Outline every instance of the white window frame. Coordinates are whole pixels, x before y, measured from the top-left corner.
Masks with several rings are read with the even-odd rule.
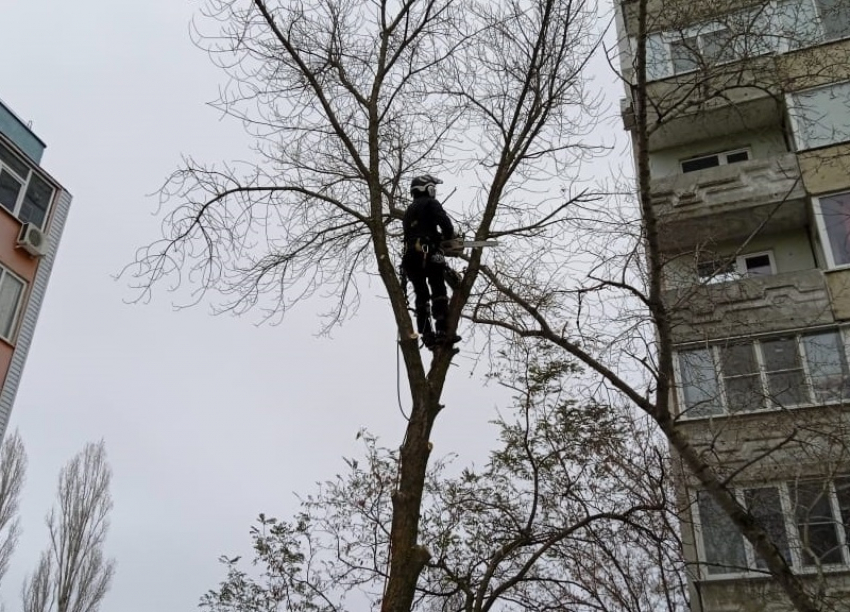
[[[0,209],[4,210],[22,222],[33,222],[29,220],[24,220],[20,218],[20,214],[22,206],[33,177],[38,176],[39,179],[51,187],[51,192],[48,205],[43,219],[41,224],[35,224],[42,230],[47,226],[56,196],[57,191],[55,185],[44,176],[38,173],[27,160],[21,158],[7,143],[0,141],[0,145],[4,148],[24,166],[28,169],[27,176],[22,178],[15,170],[6,164],[0,158],[0,169],[7,171],[14,177],[22,181],[22,188],[19,193],[13,210],[10,210],[3,205],[0,205]]]
[[[732,492],[735,498],[742,506],[746,506],[745,491],[760,489],[777,489],[792,569],[802,574],[825,572],[843,572],[850,568],[850,536],[845,525],[849,518],[842,516],[835,485],[835,479],[846,478],[846,474],[838,474],[829,478],[808,478],[797,481],[785,481],[737,486]],[[828,482],[828,493],[832,517],[837,528],[837,539],[842,558],[842,562],[820,565],[803,565],[803,547],[791,498],[790,489],[795,483],[811,481]],[[739,532],[735,533],[743,543],[745,556],[748,569],[744,571],[735,571],[710,573],[706,555],[702,522],[696,490],[691,490],[688,494],[695,533],[695,541],[701,579],[709,581],[751,577],[765,574],[766,570],[758,568],[756,561],[757,555],[749,541]]]
[[[841,139],[835,140],[822,144],[812,144],[802,141],[802,126],[798,112],[801,107],[798,103],[796,96],[820,90],[827,90],[842,86],[846,86],[850,91],[850,81],[835,81],[827,84],[787,93],[785,97],[786,107],[788,110],[788,118],[792,129],[792,133],[795,145],[797,151],[804,151],[838,145],[850,142],[850,101],[848,101],[847,116],[847,134]]]
[[[683,164],[694,161],[716,157],[718,158],[718,166],[731,165],[739,163],[744,163],[753,159],[750,147],[739,148],[721,151],[716,153],[701,155],[685,158],[679,160],[679,169],[681,174],[690,174],[695,172],[699,172],[702,170],[694,170],[686,173],[683,168]],[[740,162],[735,162],[729,163],[728,156],[740,153],[747,153],[747,159]]]
[[[676,71],[673,56],[673,45],[679,43],[692,39],[696,41],[696,47],[695,51],[699,57],[704,57],[704,45],[703,36],[717,32],[730,29],[727,25],[716,21],[712,21],[679,31],[666,32],[662,33],[661,39],[666,48],[668,75],[673,76],[691,73],[699,70],[700,66],[688,70]],[[736,60],[721,61],[720,64],[730,63]]]
[[[774,255],[772,250],[766,250],[764,251],[749,253],[736,257],[736,266],[743,279],[744,278],[757,278],[763,275],[748,275],[748,271],[746,265],[747,260],[751,258],[766,256],[768,257],[771,271],[769,275],[777,275],[777,270]]]
[[[22,284],[21,292],[14,309],[11,319],[8,336],[3,335],[0,331],[0,339],[8,343],[13,344],[17,334],[18,326],[21,313],[28,289],[28,283],[24,278],[16,274],[6,267],[0,264],[0,287],[7,276],[11,276]]]
[[[819,239],[823,248],[824,255],[828,269],[845,269],[850,267],[850,263],[836,264],[831,244],[827,230],[821,203],[821,198],[847,194],[850,198],[850,191],[843,190],[812,197],[815,221]],[[848,232],[848,240],[850,240],[850,232]]]
[[[704,580],[711,580],[748,577],[752,571],[732,571],[725,573],[710,573],[703,536],[703,523],[698,501],[698,491],[692,489],[689,494],[692,521],[694,526],[699,576]],[[754,567],[752,560],[752,553],[747,541],[738,530],[736,535],[743,541],[745,557],[748,569]],[[739,503],[743,504],[740,491],[734,490],[733,495]]]
[[[679,418],[686,420],[694,420],[798,408],[809,406],[841,404],[844,400],[842,396],[836,399],[821,399],[815,386],[815,377],[805,348],[804,337],[825,333],[837,333],[839,351],[844,370],[850,381],[850,363],[843,328],[828,328],[820,330],[791,331],[785,334],[775,334],[748,340],[742,343],[753,348],[760,390],[764,399],[761,406],[751,410],[731,410],[727,393],[727,385],[723,371],[720,352],[723,347],[721,343],[677,351],[674,363],[674,375],[677,382],[676,387],[677,401],[679,408]],[[802,371],[807,398],[802,403],[778,405],[770,392],[768,375],[774,371],[768,372],[761,343],[793,335]],[[686,405],[685,388],[681,364],[680,355],[691,350],[708,350],[711,357],[715,376],[713,381],[721,411],[710,414],[688,415],[694,408]],[[739,376],[751,375],[743,373]]]
[[[32,174],[32,170],[29,169],[26,177],[22,177],[11,167],[3,163],[2,159],[0,159],[0,170],[7,172],[14,178],[21,182],[21,188],[18,194],[13,210],[8,210],[5,206],[1,205],[0,206],[3,209],[17,217],[17,213],[19,212],[24,197],[29,184],[29,179]]]

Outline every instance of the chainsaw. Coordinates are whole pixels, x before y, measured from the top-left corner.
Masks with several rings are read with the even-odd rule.
[[[446,256],[453,257],[457,257],[461,255],[464,249],[486,247],[491,247],[498,246],[499,242],[492,240],[464,240],[460,238],[454,238],[454,239],[443,241],[441,244],[441,248]]]

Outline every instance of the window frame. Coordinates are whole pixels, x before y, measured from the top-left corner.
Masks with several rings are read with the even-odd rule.
[[[825,25],[830,18],[829,16],[825,17],[822,13],[821,0],[809,0],[814,6],[814,11],[817,16],[821,39],[819,44],[830,43],[843,40],[850,38],[850,21],[847,22],[845,35],[834,38],[828,38]]]
[[[777,491],[789,558],[789,564],[795,572],[802,574],[847,571],[850,566],[850,516],[843,516],[837,493],[836,481],[849,478],[846,474],[838,474],[828,478],[816,477],[748,485],[743,484],[734,488],[731,493],[742,506],[747,507],[746,493],[750,491],[772,489]],[[832,519],[836,532],[837,545],[841,555],[841,562],[804,564],[803,544],[791,491],[793,487],[803,483],[825,483],[828,487],[827,493]],[[690,501],[691,517],[694,526],[695,544],[700,578],[706,581],[736,579],[765,575],[766,569],[758,567],[757,555],[752,545],[736,528],[734,534],[742,542],[747,566],[746,570],[711,573],[709,569],[717,564],[710,565],[707,560],[702,512],[699,506],[699,490],[691,489],[688,495]]]
[[[827,328],[819,330],[800,330],[747,339],[742,343],[753,350],[757,372],[726,376],[724,372],[721,350],[735,343],[719,343],[677,350],[674,365],[678,418],[689,420],[709,418],[720,418],[789,409],[839,404],[850,399],[850,392],[838,394],[836,398],[822,397],[824,391],[815,383],[819,377],[813,370],[813,365],[806,349],[805,338],[830,333],[837,334],[837,359],[843,371],[844,379],[850,388],[850,366],[844,328]],[[762,343],[790,336],[794,338],[796,357],[800,360],[805,390],[805,401],[794,404],[779,404],[770,390],[770,375],[780,373],[785,370],[767,370]],[[683,357],[687,352],[707,352],[713,367],[705,369],[703,373],[713,370],[714,379],[707,381],[714,389],[716,396],[703,402],[709,412],[703,413],[698,402],[690,407],[687,402]],[[743,410],[732,410],[726,378],[757,376],[758,386],[762,400],[759,407]]]
[[[846,195],[850,200],[850,189],[812,196],[813,206],[815,221],[818,237],[823,248],[824,256],[826,260],[827,269],[845,269],[850,267],[850,262],[846,263],[836,264],[832,246],[827,229],[822,203],[821,199],[837,196]],[[848,231],[848,241],[850,241],[850,231]],[[847,219],[850,220],[850,214]],[[850,252],[850,247],[847,251]]]
[[[830,90],[840,86],[848,88],[850,94],[850,80],[836,81],[787,93],[785,99],[788,118],[796,151],[800,152],[825,148],[842,144],[850,143],[850,102],[847,107],[847,131],[841,139],[819,144],[810,144],[808,140],[803,141],[801,116],[800,111],[803,107],[798,102],[797,96],[821,90]]]
[[[12,314],[9,329],[10,331],[7,337],[0,331],[0,339],[10,344],[14,344],[17,334],[21,314],[25,300],[29,287],[29,283],[22,277],[11,270],[6,266],[0,265],[0,290],[5,281],[6,277],[10,276],[21,283],[21,291]],[[2,331],[2,324],[0,328]]]
[[[745,163],[752,160],[752,152],[750,146],[743,147],[721,151],[716,153],[701,155],[680,159],[679,164],[680,174],[690,174],[696,172],[700,172],[715,167]],[[683,167],[683,163],[712,158],[712,157],[718,157],[718,165],[707,168],[686,171]],[[728,158],[732,154],[746,153],[748,159],[729,163]]]
[[[691,73],[700,70],[702,59],[710,59],[705,56],[705,43],[702,37],[724,31],[731,32],[729,25],[715,20],[697,25],[678,31],[661,32],[661,41],[665,48],[666,53],[668,77]],[[695,67],[677,71],[674,57],[673,46],[691,40],[695,42],[696,50],[688,50],[697,54],[694,59]],[[734,62],[737,58],[718,61],[716,65],[721,65]]]
[[[4,209],[17,218],[17,213],[20,209],[27,189],[29,184],[29,177],[32,173],[31,169],[27,174],[29,175],[23,178],[11,167],[3,163],[2,159],[0,159],[0,173],[5,172],[21,184],[20,188],[17,195],[13,210],[10,210],[0,203],[0,208]]]
[[[736,258],[736,264],[738,271],[742,278],[759,278],[765,276],[772,276],[778,273],[777,267],[772,249],[769,250],[754,252],[741,255]],[[748,258],[767,256],[769,261],[770,269],[770,273],[765,275],[757,274],[750,275],[745,264]]]
[[[705,580],[727,579],[733,577],[741,578],[749,575],[753,566],[751,546],[748,546],[749,542],[743,536],[733,523],[734,535],[742,541],[747,570],[713,573],[709,569],[713,566],[708,562],[704,534],[705,528],[702,513],[699,506],[699,495],[702,491],[710,498],[712,504],[717,504],[708,491],[692,489],[689,493],[689,497],[691,512],[691,519],[694,527],[695,543],[700,577]],[[738,490],[733,490],[733,494],[738,503],[743,503]]]
[[[0,139],[0,146],[16,161],[27,169],[27,174],[24,178],[13,168],[3,161],[2,155],[0,155],[0,171],[6,171],[14,178],[22,182],[13,211],[9,209],[4,205],[0,204],[0,208],[10,214],[22,223],[31,223],[40,229],[45,230],[48,224],[58,191],[56,185],[46,176],[20,155],[4,140]],[[30,219],[23,219],[20,215],[27,194],[35,179],[40,180],[51,189],[44,217],[39,224]]]

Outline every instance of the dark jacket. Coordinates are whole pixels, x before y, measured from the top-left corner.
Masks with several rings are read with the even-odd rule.
[[[435,246],[441,241],[454,238],[454,229],[451,221],[439,201],[427,195],[417,195],[405,212],[403,222],[404,239],[407,244],[419,239],[423,239]]]

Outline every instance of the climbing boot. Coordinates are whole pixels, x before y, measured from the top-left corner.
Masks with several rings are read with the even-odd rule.
[[[435,334],[432,331],[428,330],[421,334],[422,341],[424,346],[429,350],[434,350],[437,346],[437,339]]]

